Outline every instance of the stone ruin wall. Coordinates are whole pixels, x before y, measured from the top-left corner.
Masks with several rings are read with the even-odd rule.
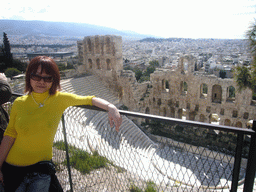
[[[139,95],[144,93],[146,85],[140,84],[136,82],[135,74],[131,71],[123,71],[122,45],[122,38],[119,36],[110,35],[102,36],[90,36],[86,37],[81,41],[77,41],[79,61],[84,65],[79,66],[79,70],[78,73],[87,73],[96,75],[100,77],[103,82],[107,83],[108,87],[116,92],[122,103],[127,106],[132,110],[138,111],[137,106],[138,100],[135,98]]]
[[[83,64],[80,69],[84,69],[87,73],[91,73],[97,75],[112,89],[117,93],[120,100],[124,105],[128,107],[130,111],[134,111],[170,117],[181,118],[185,116],[187,120],[193,120],[203,122],[211,123],[216,113],[219,118],[219,124],[238,127],[246,127],[247,122],[252,119],[256,119],[255,105],[252,105],[252,92],[248,89],[238,92],[238,88],[233,79],[222,79],[215,76],[208,76],[193,73],[197,64],[196,59],[191,56],[187,56],[181,57],[178,66],[176,70],[166,70],[160,69],[151,74],[150,82],[138,83],[133,72],[128,70],[123,70],[122,47],[122,38],[119,36],[108,35],[106,36],[93,36],[85,37],[84,40],[78,42],[79,59]],[[235,90],[235,97],[229,97],[229,90],[232,86]],[[203,91],[203,83],[207,88],[207,95]],[[187,89],[184,88],[186,83]]]
[[[252,92],[248,89],[239,92],[236,84],[233,79],[223,79],[213,76],[195,75],[193,65],[195,64],[194,60],[188,60],[187,63],[189,67],[184,71],[184,57],[180,59],[178,70],[174,71],[170,70],[159,70],[152,74],[150,79],[153,87],[150,96],[144,99],[144,112],[159,115],[178,118],[185,116],[187,120],[192,120],[209,123],[213,122],[211,117],[217,114],[219,118],[219,124],[224,125],[238,127],[245,127],[248,121],[256,118],[255,105],[252,105]],[[230,87],[235,88],[235,97],[230,97],[229,94]],[[202,90],[203,84],[207,85],[208,91],[205,95]],[[187,85],[187,90],[184,89],[184,81]],[[166,88],[166,82],[170,85]]]
[[[80,62],[83,63],[87,72],[97,73],[102,74],[100,73],[105,73],[107,76],[113,72],[121,71],[123,69],[122,48],[122,38],[118,36],[112,36],[109,35],[105,36],[90,36],[86,37],[81,41],[78,42],[78,46],[79,58]]]

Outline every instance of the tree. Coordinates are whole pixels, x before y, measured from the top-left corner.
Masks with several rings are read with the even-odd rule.
[[[247,88],[251,89],[254,95],[256,94],[256,19],[252,25],[251,23],[251,25],[246,33],[246,36],[249,42],[249,46],[253,59],[251,66],[247,66],[245,65],[236,67],[234,73],[234,77],[239,89],[238,90],[240,91]],[[255,99],[255,98],[253,95],[253,99]]]
[[[5,59],[7,63],[11,63],[12,59],[11,49],[9,41],[6,33],[3,33],[3,51]]]
[[[136,68],[138,69],[134,69],[136,80],[139,81],[143,74],[143,73],[140,69]]]
[[[159,62],[156,60],[151,61],[149,62],[150,66],[148,67],[147,68],[144,74],[142,75],[149,77],[150,77],[151,72],[152,73],[154,73],[155,70],[157,66],[158,68],[159,66]]]
[[[22,61],[16,59],[12,59],[11,66],[13,68],[17,68],[19,71],[24,72],[26,71],[27,64],[22,62]]]
[[[234,76],[239,89],[240,92],[243,89],[247,88],[251,88],[251,76],[250,69],[248,67],[244,66],[238,66],[237,68],[236,66],[236,71],[235,76]]]
[[[8,38],[6,33],[3,33],[3,46],[1,48],[1,52],[2,52],[0,60],[0,71],[2,72],[8,68],[12,67],[12,57],[10,45]]]
[[[0,52],[2,51],[2,54],[0,54],[0,68],[0,72],[4,72],[6,69],[11,68],[15,68],[22,72],[25,72],[26,68],[27,67],[25,63],[21,62],[20,60],[14,59],[13,58],[11,53],[11,49],[9,41],[6,33],[3,33],[3,45],[0,49],[2,49]]]
[[[256,59],[256,21],[255,19],[254,23],[252,23],[249,27],[248,31],[246,32],[246,36],[249,41],[249,47],[251,51],[252,57],[253,55],[253,63],[255,67]]]

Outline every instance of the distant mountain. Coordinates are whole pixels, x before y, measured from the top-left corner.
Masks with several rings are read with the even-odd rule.
[[[98,35],[118,35],[124,38],[142,39],[150,36],[136,33],[131,31],[121,31],[111,28],[94,25],[83,23],[61,22],[34,21],[20,20],[0,20],[0,36],[4,32],[10,35],[29,35],[33,36],[40,35],[57,36],[80,37]]]

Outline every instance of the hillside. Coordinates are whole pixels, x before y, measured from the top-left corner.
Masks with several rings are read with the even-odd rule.
[[[144,35],[133,32],[121,31],[111,28],[94,25],[83,23],[60,22],[35,21],[15,20],[0,20],[0,34],[6,33],[9,35],[32,35],[30,36],[37,35],[57,36],[80,37],[96,35],[119,35],[125,38],[131,38],[140,39],[145,38],[150,36]]]

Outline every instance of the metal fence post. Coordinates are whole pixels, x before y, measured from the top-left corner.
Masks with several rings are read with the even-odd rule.
[[[70,187],[70,192],[73,192],[72,177],[71,173],[70,164],[69,156],[68,147],[66,133],[65,122],[64,118],[64,114],[63,113],[62,118],[63,132],[65,144],[66,153],[67,165],[69,177]]]
[[[235,159],[233,171],[232,178],[232,183],[230,192],[236,192],[237,190],[239,178],[239,175],[241,164],[242,153],[243,143],[244,134],[238,133],[237,136],[237,144],[236,148]]]
[[[249,153],[248,157],[246,173],[244,187],[243,191],[246,192],[252,192],[253,190],[255,176],[256,164],[256,135],[255,133],[251,135],[251,139]],[[254,120],[252,129],[255,131],[256,131],[256,120]]]

